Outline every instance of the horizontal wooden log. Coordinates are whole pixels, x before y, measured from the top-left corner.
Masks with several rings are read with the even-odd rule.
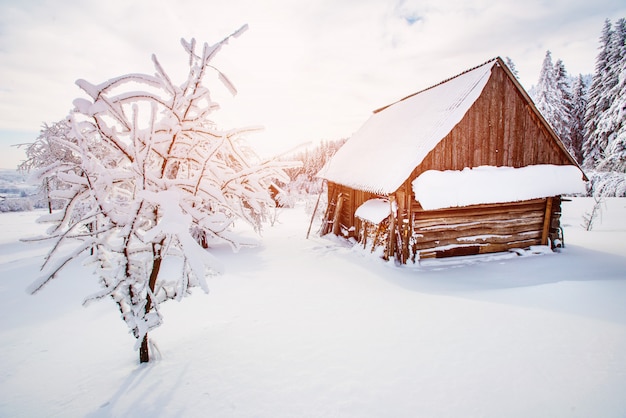
[[[446,231],[456,231],[460,233],[467,231],[486,231],[483,233],[488,233],[492,231],[496,233],[512,233],[540,228],[544,222],[540,214],[539,216],[505,220],[481,221],[457,223],[452,219],[435,224],[424,226],[424,223],[414,223],[414,234],[431,234],[446,233]]]
[[[533,231],[527,233],[511,235],[498,235],[466,237],[455,237],[451,236],[443,238],[431,239],[426,240],[418,238],[414,245],[414,249],[418,251],[445,246],[487,245],[513,243],[511,242],[518,242],[533,241],[535,245],[539,245],[541,240],[541,231]]]
[[[470,251],[473,254],[484,254],[498,252],[503,252],[518,248],[520,249],[527,248],[533,245],[539,245],[536,240],[528,240],[524,241],[520,241],[503,244],[475,245],[467,245],[466,248],[473,248],[470,250],[462,250],[463,246],[453,247],[439,247],[418,251],[419,259],[438,258],[454,256],[455,253],[460,253],[464,252],[467,254],[458,254],[461,255],[469,255]],[[476,253],[475,247],[478,249]]]
[[[420,209],[414,213],[412,221],[414,240],[412,251],[419,253],[419,258],[456,256],[504,251],[514,248],[525,248],[529,246],[541,244],[542,234],[545,220],[546,200],[541,198],[525,202],[517,202],[501,205],[479,205],[461,208],[450,208],[426,211]]]
[[[546,199],[535,199],[521,202],[512,202],[500,204],[492,204],[474,205],[462,207],[458,207],[427,210],[422,209],[418,202],[413,201],[411,207],[411,211],[417,215],[424,214],[423,216],[427,218],[441,216],[449,217],[458,214],[477,213],[481,214],[506,213],[526,212],[536,210],[541,211],[545,211]]]

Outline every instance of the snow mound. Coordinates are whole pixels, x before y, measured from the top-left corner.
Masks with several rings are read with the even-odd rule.
[[[355,216],[365,221],[378,225],[391,214],[391,209],[389,200],[377,198],[379,199],[371,199],[365,202],[360,206],[359,206],[355,212]]]

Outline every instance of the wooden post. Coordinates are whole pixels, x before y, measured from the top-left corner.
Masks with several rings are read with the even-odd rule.
[[[398,244],[401,248],[397,250],[399,257],[397,257],[404,265],[408,259],[409,249],[409,219],[406,201],[406,193],[400,189],[396,194],[397,198],[398,214],[397,224],[398,236]]]
[[[387,255],[386,259],[388,259],[395,254],[396,244],[395,246],[396,240],[396,217],[395,215],[396,211],[394,207],[395,205],[395,195],[389,196],[390,212],[389,231],[388,235],[387,250]]]
[[[376,226],[376,230],[372,245],[371,252],[373,253],[376,247],[379,240],[381,234],[384,228],[382,226],[382,222]]]
[[[337,199],[337,201],[333,218],[333,222],[332,231],[334,235],[339,235],[340,231],[340,218],[341,210],[343,203],[343,193],[339,193]]]
[[[363,248],[365,249],[366,247],[367,239],[369,228],[369,223],[364,221],[362,224],[363,240]]]
[[[323,223],[320,231],[320,235],[323,236],[330,232],[330,222],[331,208],[333,200],[334,193],[336,192],[337,187],[328,181],[327,186],[328,190],[327,191],[327,207],[323,219]]]
[[[552,215],[552,211],[553,197],[548,197],[546,202],[546,206],[544,218],[542,234],[541,239],[541,245],[548,245],[548,240],[551,222]]]
[[[323,188],[322,190],[318,196],[311,218],[310,224],[307,231],[306,238],[307,240],[309,237],[309,236],[314,219],[315,215],[317,211],[321,196],[323,192]]]

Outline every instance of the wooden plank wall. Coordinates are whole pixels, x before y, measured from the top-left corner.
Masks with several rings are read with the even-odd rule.
[[[422,172],[430,169],[441,170],[461,170],[466,167],[474,167],[484,165],[520,167],[537,164],[571,165],[569,158],[554,140],[549,131],[540,121],[501,67],[494,67],[490,80],[479,97],[456,127],[432,150],[409,178],[411,181]]]
[[[419,254],[419,258],[441,257],[506,251],[513,248],[526,248],[533,245],[541,245],[543,229],[548,199],[537,199],[529,201],[505,204],[483,205],[425,211],[416,203],[413,209],[412,225],[414,241],[412,245],[412,255]],[[547,219],[553,219],[551,210]]]
[[[339,235],[346,237],[357,237],[360,230],[363,226],[361,221],[353,215],[357,208],[367,200],[377,197],[376,195],[366,192],[349,188],[349,187],[329,182],[328,185],[328,204],[327,211],[325,216],[326,224],[322,226],[321,235],[331,232],[334,229],[332,224],[337,206],[337,202],[341,199],[340,212],[336,218],[339,223]]]

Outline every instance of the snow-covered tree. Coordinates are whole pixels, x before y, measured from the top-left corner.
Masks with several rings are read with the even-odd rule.
[[[588,184],[588,194],[595,197],[626,197],[626,173],[622,172],[608,172],[592,171],[587,173],[590,181]]]
[[[569,134],[570,114],[572,106],[567,74],[563,63],[560,59],[553,65],[551,52],[547,51],[543,61],[537,86],[533,90],[534,100],[538,109],[554,130],[561,140],[567,145],[569,142]]]
[[[579,75],[575,80],[572,87],[572,105],[570,117],[569,134],[569,150],[579,164],[582,164],[583,160],[583,147],[585,131],[585,117],[587,102],[587,89],[582,75]]]
[[[35,171],[56,164],[61,161],[71,165],[78,165],[79,161],[79,157],[74,153],[73,149],[76,143],[76,139],[71,134],[72,129],[69,117],[60,121],[50,124],[44,124],[37,139],[31,143],[18,145],[25,147],[25,153],[27,158],[18,165],[18,170],[25,172]],[[49,212],[61,202],[59,201],[53,202],[50,196],[52,190],[64,189],[70,187],[58,178],[54,173],[50,173],[50,177],[44,177],[41,183],[42,187],[42,191],[46,199]],[[66,144],[72,144],[71,147]]]
[[[40,177],[55,176],[71,186],[55,195],[68,201],[64,209],[44,218],[53,223],[49,233],[55,244],[43,263],[43,275],[30,287],[33,294],[57,276],[63,267],[79,255],[85,254],[96,269],[102,289],[85,302],[110,297],[115,301],[125,322],[136,339],[141,363],[149,361],[152,344],[147,334],[162,323],[160,304],[171,299],[179,300],[197,286],[208,292],[205,276],[220,272],[220,262],[198,243],[199,237],[208,248],[217,243],[229,243],[235,250],[249,242],[233,233],[231,226],[235,220],[244,220],[257,230],[273,205],[268,186],[274,180],[288,181],[283,169],[290,164],[276,161],[260,161],[242,139],[249,129],[220,129],[208,118],[218,107],[205,84],[207,74],[213,72],[234,93],[234,87],[226,77],[212,65],[213,58],[228,41],[245,31],[245,26],[215,45],[206,44],[197,52],[195,40],[181,42],[188,57],[188,75],[182,84],[175,84],[153,55],[155,74],[128,74],[95,85],[81,79],[76,83],[91,99],[76,99],[69,118],[72,128],[72,136],[61,141],[79,160],[57,160],[38,172]]]
[[[608,89],[606,93],[607,99],[607,109],[599,115],[596,127],[596,133],[600,134],[606,143],[603,154],[603,158],[599,160],[596,168],[601,171],[614,171],[622,173],[626,172],[626,19],[620,19],[615,25],[611,40],[609,53],[610,79],[606,85]]]
[[[570,134],[571,126],[571,115],[573,106],[572,101],[571,87],[569,83],[569,78],[562,60],[558,59],[555,64],[554,69],[556,96],[555,113],[551,122],[556,133],[570,151],[572,150]]]
[[[303,164],[298,167],[285,170],[290,178],[290,183],[285,188],[291,193],[317,194],[321,191],[322,185],[322,180],[316,176],[322,168],[345,142],[347,138],[334,141],[322,141],[313,148],[307,148],[292,155],[286,158],[292,160],[299,161]]]
[[[585,119],[586,139],[583,145],[584,167],[591,170],[595,169],[604,157],[604,153],[608,143],[608,137],[611,132],[606,130],[609,126],[604,117],[607,110],[614,99],[609,93],[617,83],[617,78],[612,61],[612,49],[614,34],[611,22],[607,18],[601,34],[599,52],[596,59],[596,66],[591,85],[589,89],[587,110]]]
[[[517,78],[519,78],[519,73],[516,66],[511,58],[507,56],[505,60],[506,60],[506,63],[512,74]]]

